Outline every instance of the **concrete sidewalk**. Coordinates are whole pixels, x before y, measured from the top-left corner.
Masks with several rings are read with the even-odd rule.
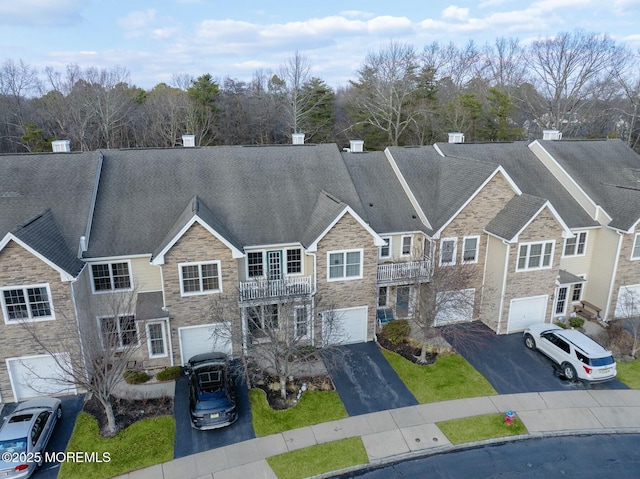
[[[117,479],[213,479],[277,478],[265,460],[268,457],[311,446],[352,437],[361,437],[369,458],[368,466],[380,464],[401,458],[448,451],[461,446],[453,446],[434,423],[447,420],[493,413],[504,413],[509,410],[514,411],[527,428],[529,437],[556,435],[614,432],[640,433],[640,390],[582,390],[490,396],[425,404],[351,417],[259,438],[189,456],[120,476]]]

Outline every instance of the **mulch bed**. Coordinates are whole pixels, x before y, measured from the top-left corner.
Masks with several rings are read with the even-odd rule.
[[[425,365],[433,364],[437,358],[437,353],[427,352],[426,357],[426,362],[422,363],[418,361],[421,353],[421,349],[414,346],[407,342],[402,342],[396,345],[392,344],[389,339],[380,335],[378,338],[378,342],[382,348],[395,352],[406,359],[416,364]]]
[[[169,397],[162,397],[160,398],[152,398],[137,400],[128,400],[117,398],[112,398],[112,403],[118,429],[119,431],[138,421],[145,419],[162,416],[173,415],[173,398]],[[83,411],[92,415],[97,420],[101,436],[103,435],[107,424],[106,414],[102,405],[93,395],[84,405]]]

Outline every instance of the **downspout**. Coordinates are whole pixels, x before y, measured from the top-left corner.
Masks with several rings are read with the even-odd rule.
[[[85,378],[88,382],[90,380],[89,375],[89,371],[87,367],[81,331],[80,327],[79,314],[78,310],[75,296],[74,285],[78,280],[84,268],[84,265],[83,268],[76,278],[73,279],[70,283],[70,289],[72,302],[76,323],[76,325],[79,342],[81,358],[85,374]],[[77,394],[77,387],[76,390],[76,396]]]
[[[305,254],[313,257],[313,263],[312,286],[312,294],[311,317],[312,318],[311,325],[311,342],[312,346],[315,346],[315,329],[314,325],[315,321],[315,296],[317,292],[317,255],[313,252],[309,252],[305,250]]]
[[[500,305],[499,309],[498,322],[496,334],[499,334],[502,319],[504,302],[506,286],[508,269],[508,265],[510,252],[510,245],[507,241],[503,240],[503,244],[507,246],[505,257],[504,272],[501,292],[500,297]],[[508,334],[508,327],[507,332]]]
[[[170,317],[171,316],[167,315],[167,333],[169,344],[169,348],[171,352],[170,357],[170,362],[171,366],[175,366],[175,361],[172,340],[172,334]],[[163,270],[161,265],[156,265],[160,270],[161,281],[162,289],[162,295],[163,303],[162,310],[168,313],[166,306],[166,302],[165,293],[164,283]]]
[[[619,231],[615,230],[619,237],[618,242],[618,246],[616,251],[616,255],[610,283],[609,291],[603,319],[606,322],[609,315],[610,306],[612,298],[615,280],[616,279],[619,260],[622,244],[623,234]]]

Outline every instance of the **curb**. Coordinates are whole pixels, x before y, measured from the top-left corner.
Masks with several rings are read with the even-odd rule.
[[[458,451],[469,450],[482,447],[522,441],[555,437],[624,434],[640,434],[640,428],[632,428],[586,429],[573,430],[538,432],[531,433],[514,436],[507,436],[498,438],[494,438],[462,444],[440,446],[433,448],[424,450],[405,453],[398,455],[374,460],[366,464],[357,465],[329,472],[314,476],[310,476],[310,479],[326,479],[340,475],[355,472],[364,471],[402,462],[409,460],[416,459]]]

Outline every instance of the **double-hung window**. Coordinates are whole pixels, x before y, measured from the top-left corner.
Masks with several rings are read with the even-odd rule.
[[[635,238],[631,256],[631,260],[636,260],[640,259],[640,233],[635,234]]]
[[[264,276],[264,271],[263,252],[247,252],[247,265],[248,270],[247,272],[249,278],[258,278]]]
[[[387,237],[385,238],[381,238],[384,240],[385,244],[379,247],[379,258],[389,258],[391,255],[391,238]]]
[[[309,334],[309,315],[307,306],[296,306],[294,309],[295,331],[295,337],[298,339],[302,338],[306,338]]]
[[[165,357],[168,355],[166,347],[166,337],[165,322],[151,322],[147,324],[147,337],[149,356],[150,358]]]
[[[362,260],[363,254],[362,250],[347,250],[345,251],[336,251],[328,253],[328,280],[331,281],[341,280],[362,279]]]
[[[91,265],[91,273],[94,292],[102,292],[122,290],[130,290],[132,286],[130,271],[129,262],[117,262],[115,263],[100,263]]]
[[[302,253],[300,248],[286,250],[286,270],[288,275],[298,274],[302,273]]]
[[[456,262],[457,238],[442,238],[440,245],[440,265],[454,265]]]
[[[51,295],[48,283],[39,285],[2,288],[2,292],[1,297],[5,323],[17,323],[21,321],[33,321],[50,320],[55,319],[51,301]]]
[[[137,326],[133,315],[121,315],[116,318],[112,316],[98,318],[103,346],[106,349],[119,349],[131,346],[136,346],[138,342]]]
[[[581,256],[585,254],[586,246],[587,232],[583,231],[575,234],[575,237],[571,238],[566,238],[564,244],[563,256]]]
[[[465,237],[463,241],[463,255],[462,259],[464,263],[478,263],[479,236],[472,236],[470,237]]]
[[[212,262],[192,263],[185,263],[179,264],[181,295],[183,296],[214,293],[221,292],[220,265],[220,261],[210,261]]]
[[[402,236],[401,256],[410,256],[412,252],[412,236]]]
[[[545,241],[547,242],[526,243],[519,246],[518,262],[517,263],[516,271],[520,271],[535,270],[551,268],[553,252],[554,241]]]

